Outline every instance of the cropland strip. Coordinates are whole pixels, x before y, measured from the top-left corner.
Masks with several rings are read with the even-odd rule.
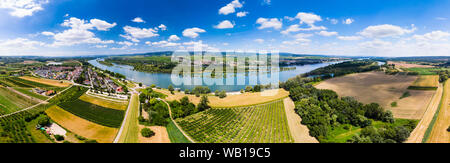
[[[22,79],[35,82],[44,84],[53,86],[58,87],[67,87],[71,85],[71,83],[62,81],[47,79],[42,78],[38,78],[27,76],[21,76],[23,77],[19,77]]]
[[[450,143],[450,134],[447,130],[450,125],[450,114],[449,105],[450,99],[449,101],[450,95],[449,97],[450,89],[450,81],[447,81],[444,88],[444,92],[437,119],[431,132],[431,134],[427,142],[432,143]]]
[[[301,119],[299,115],[295,112],[295,105],[293,101],[289,98],[285,98],[284,100],[285,110],[287,117],[289,127],[295,143],[318,143],[318,142],[315,138],[310,136],[308,127],[304,125],[301,124]]]
[[[210,106],[216,108],[228,108],[248,106],[259,104],[280,100],[285,98],[289,96],[289,92],[282,89],[276,89],[272,90],[268,90],[263,92],[253,93],[247,93],[236,95],[229,95],[225,98],[222,99],[218,97],[214,96],[209,96],[208,98],[210,102]],[[177,92],[173,95],[168,91],[166,90],[154,89],[155,91],[163,93],[169,96],[165,99],[168,101],[179,100],[185,96],[189,97],[189,100],[195,104],[199,104],[201,97],[197,97],[194,95],[187,95],[181,92]]]
[[[140,131],[139,128],[138,118],[139,114],[139,107],[140,103],[139,102],[139,98],[138,94],[133,94],[131,97],[129,105],[127,110],[126,117],[118,135],[118,139],[116,138],[115,142],[122,143],[139,143],[138,135]]]
[[[408,87],[418,78],[417,76],[399,75],[387,75],[382,72],[370,72],[366,73],[362,73],[352,74],[341,77],[334,78],[326,80],[315,86],[317,89],[327,89],[335,91],[340,97],[344,97],[348,96],[353,97],[359,101],[366,104],[373,103],[378,103],[384,108],[392,111],[395,118],[410,119],[414,119],[418,120],[421,119],[435,91],[433,90],[429,91],[419,90],[409,90]],[[400,99],[405,92],[409,92],[410,96]],[[397,106],[391,106],[392,102],[397,102]]]
[[[82,118],[76,116],[62,109],[55,105],[51,107],[45,111],[50,118],[57,123],[72,132],[89,139],[94,139],[101,143],[111,143],[119,129],[104,126],[88,121]]]
[[[33,105],[37,104],[39,103],[34,100],[31,100],[28,98],[14,92],[7,88],[2,87],[1,89],[0,87],[0,109],[6,113],[3,114],[10,113],[21,110]]]
[[[410,136],[406,142],[407,143],[421,143],[423,139],[424,135],[428,128],[439,106],[442,97],[443,91],[443,87],[444,86],[440,85],[437,90],[430,103],[429,103],[427,108],[422,118],[415,129],[413,131]]]
[[[101,98],[94,96],[86,94],[85,94],[79,98],[80,100],[94,104],[100,106],[107,108],[109,108],[119,110],[126,110],[128,105],[127,102],[120,102],[109,100],[106,98]]]
[[[439,85],[439,76],[437,75],[422,75],[408,88],[411,89],[423,89],[428,90],[426,89],[436,90]]]

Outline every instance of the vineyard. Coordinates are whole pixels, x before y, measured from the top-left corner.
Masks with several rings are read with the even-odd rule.
[[[290,133],[285,112],[283,101],[282,100],[265,104],[239,108],[212,109],[181,119],[177,119],[176,121],[187,134],[197,142],[206,143],[292,143],[294,141]]]

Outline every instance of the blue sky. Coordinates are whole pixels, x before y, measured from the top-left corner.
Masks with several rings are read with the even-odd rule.
[[[0,55],[70,56],[104,54],[122,54],[184,49],[191,50],[202,48],[202,50],[275,50],[303,54],[356,55],[395,56],[415,56],[450,55],[450,10],[450,1],[444,0],[363,0],[317,1],[295,0],[97,0],[0,0]]]

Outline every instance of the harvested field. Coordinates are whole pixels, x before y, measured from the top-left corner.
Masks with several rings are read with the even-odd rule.
[[[379,104],[384,108],[392,111],[395,118],[412,119],[421,119],[435,91],[410,90],[406,89],[417,79],[417,76],[396,75],[394,76],[385,74],[381,72],[369,72],[367,73],[359,73],[331,79],[325,81],[317,85],[316,88],[321,89],[329,89],[337,92],[339,96],[343,97],[348,96],[355,97],[357,100],[367,104],[375,102]],[[410,96],[405,98],[400,99],[405,92],[410,92]],[[391,102],[397,102],[397,107],[392,107]]]
[[[72,132],[76,134],[84,137],[90,139],[94,139],[101,143],[111,143],[119,130],[117,129],[99,125],[76,116],[62,109],[57,106],[53,106],[45,111],[50,118],[57,123]]]
[[[401,68],[432,68],[435,66],[427,65],[411,64],[404,62],[398,62],[388,61],[387,64],[394,64],[396,67]]]
[[[450,134],[447,130],[450,125],[450,111],[449,107],[450,97],[449,95],[450,91],[450,83],[448,80],[444,88],[444,94],[442,98],[440,109],[438,114],[437,119],[432,129],[431,134],[427,142],[432,143],[450,143]]]
[[[439,76],[437,75],[420,75],[417,80],[408,88],[412,89],[437,89],[437,88],[439,85]]]
[[[148,127],[141,125],[139,125],[139,131],[140,131],[144,128],[149,128],[156,133],[155,134],[155,135],[149,138],[143,137],[142,134],[139,133],[138,140],[139,138],[139,143],[170,143],[170,140],[167,132],[166,127],[158,126],[152,126]]]
[[[67,87],[71,85],[71,84],[67,82],[63,82],[61,81],[48,79],[38,78],[27,76],[21,76],[23,77],[19,77],[22,79],[34,82],[41,83],[47,85],[58,87]]]
[[[269,90],[264,92],[254,93],[247,93],[236,95],[229,95],[225,98],[221,99],[215,96],[209,96],[208,98],[210,102],[210,106],[217,108],[228,108],[244,106],[249,106],[257,104],[265,103],[278,100],[283,99],[289,96],[289,92],[282,89],[277,89],[275,90]],[[165,100],[171,101],[175,100],[179,100],[184,97],[188,96],[190,101],[197,105],[200,101],[201,97],[197,97],[194,95],[187,95],[183,93],[177,92],[173,95],[168,91],[166,90],[154,89],[155,91],[160,92],[168,96]],[[270,96],[264,96],[264,94],[274,94]]]
[[[108,100],[104,98],[101,98],[86,94],[85,94],[79,98],[81,100],[90,103],[107,108],[109,108],[119,110],[126,110],[127,108],[128,103],[126,102],[120,102],[116,101]]]

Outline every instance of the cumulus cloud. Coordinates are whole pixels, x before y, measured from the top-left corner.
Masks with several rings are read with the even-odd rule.
[[[350,18],[346,18],[348,19],[343,20],[343,24],[347,24],[348,25],[353,23],[354,21],[354,19]]]
[[[327,28],[323,26],[316,26],[315,23],[323,20],[322,19],[320,16],[313,13],[310,13],[300,12],[295,16],[297,17],[293,18],[287,16],[284,18],[290,20],[297,19],[300,21],[298,25],[296,24],[289,26],[289,28],[281,32],[281,33],[286,35],[292,32],[305,31],[323,30],[327,30]],[[305,24],[309,26],[308,28],[300,28],[300,26],[299,24]]]
[[[21,18],[27,16],[32,16],[35,12],[43,10],[43,5],[49,3],[49,1],[47,0],[0,0],[0,9],[5,9],[10,10],[9,15]]]
[[[142,28],[127,26],[123,27],[123,28],[126,34],[124,35],[119,35],[125,38],[134,42],[139,42],[139,39],[141,39],[155,37],[159,36],[159,35],[155,29],[151,28]]]
[[[308,38],[313,36],[313,34],[303,33],[299,33],[295,35],[294,36],[294,40],[287,41],[283,41],[282,43],[288,45],[294,45],[298,44],[302,45],[306,45],[310,42],[312,41],[309,39]]]
[[[167,30],[167,26],[166,26],[163,24],[162,24],[157,27],[163,31]]]
[[[277,18],[258,18],[256,22],[258,24],[260,24],[260,28],[259,26],[258,29],[262,29],[269,28],[279,29],[282,28],[282,24],[281,20],[280,20]]]
[[[30,49],[34,49],[38,46],[42,46],[46,45],[45,43],[37,41],[33,41],[28,39],[22,38],[16,38],[16,39],[1,41],[0,42],[0,50],[17,50]]]
[[[359,34],[366,37],[375,38],[390,37],[401,36],[401,35],[413,33],[417,28],[416,29],[414,25],[412,25],[411,29],[406,29],[398,26],[387,24],[382,25],[370,26],[369,26],[361,32]]]
[[[141,23],[145,23],[145,22],[142,18],[138,17],[137,17],[133,19],[132,22]]]
[[[249,12],[239,12],[235,15],[238,17],[243,17],[247,16],[248,13],[249,15]]]
[[[52,32],[45,31],[40,33],[43,35],[48,36],[52,36],[56,35]]]
[[[193,28],[189,28],[185,29],[182,33],[184,37],[195,38],[196,38],[200,35],[198,34],[201,33],[207,32],[205,30],[200,28],[195,27]]]
[[[313,13],[311,13],[299,12],[295,18],[299,19],[300,20],[300,24],[304,24],[303,23],[310,25],[308,26],[313,26],[315,22],[323,21],[322,20],[320,16]]]
[[[340,40],[349,41],[353,41],[360,40],[363,38],[360,36],[338,36],[337,38]]]
[[[232,2],[223,7],[219,9],[219,14],[227,15],[233,13],[237,12],[236,11],[236,8],[241,8],[243,7],[242,3],[239,2],[239,0],[233,0]]]
[[[146,44],[150,46],[165,47],[172,47],[181,45],[180,43],[176,43],[168,41],[162,40],[164,41],[154,42],[146,42]]]
[[[424,34],[425,35],[414,35],[413,38],[419,41],[446,41],[448,40],[446,39],[450,37],[450,33],[441,31],[432,31],[432,32]]]
[[[91,19],[90,22],[91,23],[93,27],[97,28],[97,30],[103,31],[107,31],[111,28],[115,27],[117,25],[116,23],[112,23],[112,24],[102,20],[98,19]]]
[[[171,35],[168,40],[169,41],[177,41],[181,39],[176,35]]]
[[[328,37],[331,36],[335,36],[339,34],[336,32],[321,31],[317,33],[319,35]]]
[[[218,25],[214,26],[214,28],[219,29],[225,29],[234,28],[234,24],[232,23],[228,20],[223,20],[225,21],[220,22]]]

